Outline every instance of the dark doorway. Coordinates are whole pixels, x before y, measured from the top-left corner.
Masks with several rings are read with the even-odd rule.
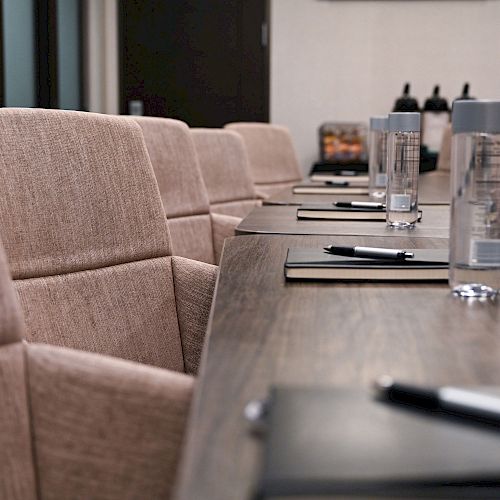
[[[57,51],[58,47],[57,32],[57,0],[38,0],[35,4],[36,20],[36,37],[37,57],[36,66],[38,78],[37,93],[37,103],[39,107],[46,108],[58,108],[58,68]]]
[[[121,0],[120,4],[120,75],[121,85],[120,100],[121,114],[140,113],[151,116],[166,116],[183,120],[191,126],[219,127],[230,121],[269,121],[269,60],[267,37],[268,15],[267,0]]]

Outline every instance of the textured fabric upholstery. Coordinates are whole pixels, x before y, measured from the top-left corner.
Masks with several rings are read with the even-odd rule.
[[[41,497],[45,500],[74,499],[87,500],[168,499],[172,490],[194,381],[189,376],[101,356],[48,346],[28,345],[27,353],[34,439]]]
[[[8,272],[3,248],[0,243],[0,312],[5,313],[0,316],[0,500],[55,500],[64,499],[123,500],[144,498],[162,500],[171,498],[194,382],[190,376],[99,355],[39,344],[27,344],[20,341],[24,331],[20,310]],[[205,296],[211,292],[198,282]],[[15,332],[6,334],[8,328]],[[213,283],[213,276],[206,282]],[[187,299],[182,295],[183,305]]]
[[[205,334],[218,270],[216,266],[194,261],[180,257],[172,257],[172,263],[176,297],[178,318],[184,352],[185,368],[187,373],[197,373],[200,359],[205,339]]]
[[[241,217],[245,217],[254,207],[260,205],[252,180],[245,147],[241,136],[232,131],[220,129],[191,129],[203,177],[207,190],[211,209],[213,212]]]
[[[0,113],[0,122],[3,131],[0,138],[0,230],[27,323],[26,339],[120,357],[178,371],[184,371],[183,353],[194,363],[192,353],[183,351],[173,284],[170,238],[159,191],[140,127],[132,119],[66,111],[19,109],[2,109]],[[212,252],[211,222],[207,202],[206,227]]]
[[[222,253],[225,238],[234,236],[236,227],[238,226],[242,219],[237,217],[229,216],[230,215],[212,213],[211,215],[212,219],[213,237],[217,261],[219,261]]]
[[[24,347],[21,341],[24,332],[20,309],[10,279],[8,267],[3,247],[0,243],[0,500],[31,500],[36,498],[36,487],[34,471],[32,461],[32,451],[26,383],[26,375],[24,363]]]
[[[0,346],[0,499],[5,500],[31,500],[36,498],[36,485],[32,454],[32,450],[26,381],[24,345],[20,342]]]
[[[24,332],[24,325],[22,319],[22,314],[13,288],[10,284],[10,277],[8,264],[3,247],[0,242],[0,347],[7,344],[17,342],[23,338]],[[9,286],[3,285],[8,283]]]
[[[169,228],[173,243],[173,248],[174,254],[180,256],[210,264],[217,263],[212,236],[211,215],[207,214],[179,217],[168,220]]]
[[[442,143],[438,158],[437,166],[437,170],[444,171],[450,171],[451,157],[451,145],[452,131],[451,124],[446,127],[443,136]]]
[[[281,192],[282,191],[287,190],[290,192],[293,187],[298,184],[296,180],[291,182],[284,182],[261,185],[258,186],[258,192],[260,196],[264,199],[270,198],[272,196]]]
[[[256,192],[259,199],[264,200],[268,199],[271,195],[266,192],[263,191],[260,187],[256,186]],[[297,184],[295,182],[291,184],[293,185]]]
[[[170,257],[162,257],[89,271],[16,281],[16,285],[23,308],[28,328],[27,339],[33,342],[42,342],[109,355],[180,371],[184,370],[180,335],[176,314],[176,306]]]
[[[256,206],[261,206],[262,202],[261,199],[250,199],[248,200],[241,200],[231,201],[219,203],[214,203],[211,207],[211,212],[231,216],[241,219],[245,218]]]
[[[26,109],[1,109],[0,117],[0,229],[13,278],[28,278],[90,269],[170,254],[169,241],[157,188],[140,129],[136,124],[114,117],[84,113]]]
[[[231,123],[224,127],[236,132],[242,136],[246,147],[253,181],[258,191],[267,186],[275,192],[279,190],[275,185],[282,183],[296,183],[302,179],[301,171],[291,137],[287,128],[281,126],[264,123]]]
[[[188,127],[184,122],[171,119],[143,117],[133,117],[142,129],[147,147],[157,180],[163,204],[171,230],[173,253],[177,255],[203,261],[209,263],[215,263],[213,244],[211,238],[206,239],[211,232],[210,219],[208,215],[210,210],[208,196],[199,165],[194,143]]]

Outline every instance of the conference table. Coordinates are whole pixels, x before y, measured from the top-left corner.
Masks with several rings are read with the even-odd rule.
[[[297,206],[292,205],[282,206],[274,206],[268,205],[255,208],[236,228],[236,234],[291,234],[344,235],[355,235],[359,234],[376,236],[395,237],[410,235],[415,238],[426,237],[449,238],[449,221],[450,211],[448,205],[429,205],[421,206],[422,214],[422,220],[410,229],[389,228],[384,221],[310,220],[297,220]]]
[[[284,276],[284,264],[288,248],[297,247],[320,248],[331,242],[331,236],[324,234],[247,234],[229,238],[225,242],[208,329],[208,335],[190,414],[176,494],[177,500],[250,500],[256,489],[262,464],[263,436],[256,434],[244,417],[244,408],[250,400],[266,398],[272,385],[303,386],[340,386],[366,389],[383,373],[411,383],[433,385],[448,384],[469,386],[494,385],[500,383],[500,309],[496,300],[464,300],[452,295],[446,282],[383,282],[287,281]],[[444,237],[420,236],[410,231],[391,236],[362,234],[338,234],[335,241],[340,245],[389,246],[400,248],[447,248],[448,240]]]
[[[424,173],[419,176],[419,204],[424,205],[428,204],[435,205],[442,204],[446,205],[450,203],[450,177],[449,172],[433,171]],[[333,201],[349,201],[353,200],[360,201],[368,201],[368,195],[336,195],[314,194],[294,194],[291,189],[287,188],[263,201],[263,205],[299,205],[303,203],[327,203]],[[316,185],[322,183],[312,183]]]
[[[449,225],[450,211],[449,206],[450,178],[448,173],[432,172],[420,175],[419,180],[419,207],[422,211],[422,220],[412,229],[396,229],[387,227],[384,221],[308,220],[297,220],[297,209],[303,203],[329,205],[336,201],[369,201],[369,196],[328,195],[312,194],[296,195],[292,193],[292,189],[288,188],[273,197],[261,207],[255,209],[236,227],[236,234],[292,234],[357,235],[357,234],[392,237],[411,233],[412,237],[426,237],[449,238]]]
[[[252,434],[251,427],[243,417],[244,407],[250,400],[264,398],[273,384],[305,386],[342,385],[352,387],[369,387],[377,376],[387,374],[403,380],[424,384],[491,385],[500,382],[500,309],[495,301],[465,301],[453,296],[446,283],[378,283],[287,282],[282,272],[288,247],[323,247],[330,239],[324,236],[250,235],[226,239],[209,330],[209,339],[203,359],[190,418],[177,498],[184,500],[248,500],[257,485],[263,441]],[[394,244],[403,248],[446,248],[447,240],[402,237],[394,240]],[[341,236],[339,245],[385,246],[388,241],[383,237]]]

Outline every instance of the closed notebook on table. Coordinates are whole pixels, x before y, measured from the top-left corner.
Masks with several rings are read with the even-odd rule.
[[[342,173],[338,175],[332,174],[321,174],[315,173],[310,176],[310,180],[314,182],[326,182],[330,181],[337,182],[348,182],[352,186],[362,186],[367,187],[369,182],[369,177],[366,175],[357,175],[354,171],[352,175],[342,175]]]
[[[329,204],[302,204],[297,210],[297,219],[314,219],[337,220],[367,220],[386,221],[386,209],[352,208],[338,207],[331,203]]]
[[[358,195],[368,195],[369,191],[367,187],[358,186],[352,185],[349,183],[345,185],[333,185],[325,183],[311,184],[304,184],[293,186],[293,194],[335,194]]]
[[[331,174],[338,174],[344,172],[354,173],[362,175],[368,175],[368,163],[365,161],[358,161],[345,163],[339,162],[334,163],[328,162],[324,162],[320,161],[313,164],[309,175],[324,173]]]
[[[302,204],[297,210],[297,219],[328,220],[349,220],[372,221],[386,221],[386,209],[378,209],[360,208],[356,207],[352,208],[338,207],[333,204]],[[419,211],[419,217],[418,221],[420,222],[422,215],[422,211]]]
[[[360,495],[364,497],[423,498],[500,498],[500,429],[482,426],[462,420],[438,416],[408,407],[377,401],[369,392],[360,389],[326,388],[282,388],[271,390],[266,420],[267,428],[263,468],[256,498],[266,499],[277,498],[344,495]]]
[[[411,250],[414,254],[414,258],[403,260],[381,259],[373,259],[332,255],[319,248],[289,248],[285,264],[285,278],[290,279],[336,280],[347,281],[353,280],[362,281],[444,281],[448,280],[448,249],[419,249]]]

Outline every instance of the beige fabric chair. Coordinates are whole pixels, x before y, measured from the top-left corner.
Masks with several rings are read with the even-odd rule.
[[[224,127],[236,132],[242,136],[247,150],[252,176],[257,192],[261,195],[268,197],[286,188],[291,187],[302,180],[302,174],[290,134],[286,127],[264,123],[231,123]]]
[[[451,155],[451,145],[452,131],[451,124],[446,127],[443,136],[442,143],[438,158],[437,167],[438,171],[446,172],[450,173]]]
[[[168,220],[173,247],[173,254],[208,263],[218,263],[225,237],[233,236],[237,222],[226,217],[222,219],[211,216],[208,196],[199,165],[194,143],[188,127],[184,122],[167,118],[133,117],[141,127],[157,180],[163,204]]]
[[[9,281],[9,277],[3,248],[0,248],[0,498],[7,500],[30,500],[36,498],[35,476],[32,461],[32,446],[28,408],[27,404],[28,400],[27,389],[25,381],[25,361],[23,345],[20,341],[23,334],[23,326],[20,320],[20,311],[13,288]]]
[[[199,363],[216,276],[216,267],[179,257],[171,257],[171,247],[165,215],[140,127],[130,120],[86,113],[24,109],[2,109],[0,114],[0,231],[26,319],[28,340],[52,344],[109,355],[182,372],[195,373]]]
[[[211,211],[220,214],[224,214],[242,218],[246,216],[255,207],[261,205],[254,187],[251,177],[249,164],[243,140],[240,135],[232,131],[220,129],[195,128],[191,129],[204,181],[207,189]]]
[[[21,343],[24,328],[14,290],[9,277],[4,252],[0,246],[0,499],[5,500],[48,500],[71,499],[116,500],[145,498],[152,499],[168,499],[172,492],[188,410],[193,388],[193,378],[186,375],[94,354],[85,353],[47,345]]]

